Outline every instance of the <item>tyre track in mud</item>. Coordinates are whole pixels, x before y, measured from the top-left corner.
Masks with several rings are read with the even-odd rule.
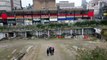
[[[39,44],[35,45],[31,48],[29,52],[25,54],[25,56],[21,59],[24,60],[37,60],[38,56],[41,46],[42,45]]]

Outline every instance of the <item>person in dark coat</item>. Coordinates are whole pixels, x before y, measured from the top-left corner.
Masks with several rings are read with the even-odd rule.
[[[75,38],[76,37],[76,33],[72,33],[72,38]]]
[[[47,50],[47,56],[52,55],[54,55],[54,49],[55,51],[54,47],[48,47]]]
[[[50,55],[54,55],[54,47],[50,47],[49,49],[50,51]]]
[[[55,51],[54,47],[52,47],[52,52],[54,56],[54,49]]]
[[[49,56],[50,50],[48,46],[47,51],[47,56]]]

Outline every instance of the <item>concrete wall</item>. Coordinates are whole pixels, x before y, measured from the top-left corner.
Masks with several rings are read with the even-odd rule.
[[[1,33],[0,31],[0,40],[4,38],[5,38],[5,33]]]

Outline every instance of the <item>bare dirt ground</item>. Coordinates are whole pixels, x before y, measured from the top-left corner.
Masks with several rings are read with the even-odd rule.
[[[102,42],[96,41],[98,42],[91,41],[87,41],[76,39],[61,39],[63,40],[59,39],[61,40],[54,39],[56,40],[51,39],[47,40],[41,39],[27,40],[29,39],[25,40],[27,39],[20,39],[16,40],[12,40],[0,41],[0,60],[11,60],[11,58],[16,57],[17,54],[20,53],[25,53],[25,54],[22,58],[21,60],[74,60],[76,59],[75,55],[78,53],[76,52],[78,48],[85,49],[92,49],[96,47],[97,46],[104,48],[106,48],[107,44],[106,42]],[[55,47],[55,54],[52,56],[47,56],[46,51],[47,47],[48,47],[51,46]]]

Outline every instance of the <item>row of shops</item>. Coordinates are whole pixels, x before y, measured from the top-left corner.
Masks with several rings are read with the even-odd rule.
[[[28,31],[19,31],[5,32],[1,32],[0,35],[0,39],[7,38],[14,38],[18,37],[25,38],[33,37],[40,38],[54,38],[52,37],[57,38],[58,36],[62,36],[65,37],[70,36],[70,38],[74,36],[73,35],[79,36],[88,35],[94,35],[95,33],[95,29],[93,28],[82,28],[78,29],[74,29],[60,30],[61,29],[55,30],[42,30]]]
[[[91,10],[83,10],[85,11],[81,10],[73,11],[68,11],[70,10],[66,11],[65,10],[63,11],[59,11],[61,12],[55,11],[46,11],[48,12],[44,11],[40,12],[42,11],[21,11],[7,12],[6,11],[5,16],[3,14],[5,13],[2,13],[0,17],[0,21],[1,23],[4,17],[5,19],[6,19],[8,24],[14,24],[12,25],[17,24],[23,24],[27,25],[42,23],[43,24],[47,23],[56,22],[63,23],[61,22],[67,23],[71,23],[76,21],[85,20],[91,19],[94,15],[93,13],[95,13]]]
[[[46,16],[44,17],[39,18],[41,17],[35,17],[37,18],[29,16],[25,17],[21,16],[9,17],[7,19],[7,23],[10,24],[14,24],[12,25],[17,24],[22,24],[29,25],[42,23],[42,24],[54,22],[63,23],[61,22],[66,23],[71,23],[79,20],[83,20],[82,19],[81,15],[77,17],[69,16],[70,17],[61,16],[56,17],[58,16],[56,16],[52,17],[54,16],[50,16],[50,18]],[[89,19],[91,18],[89,17],[86,15],[85,14],[84,18]],[[0,19],[0,23],[2,23],[2,19]]]

